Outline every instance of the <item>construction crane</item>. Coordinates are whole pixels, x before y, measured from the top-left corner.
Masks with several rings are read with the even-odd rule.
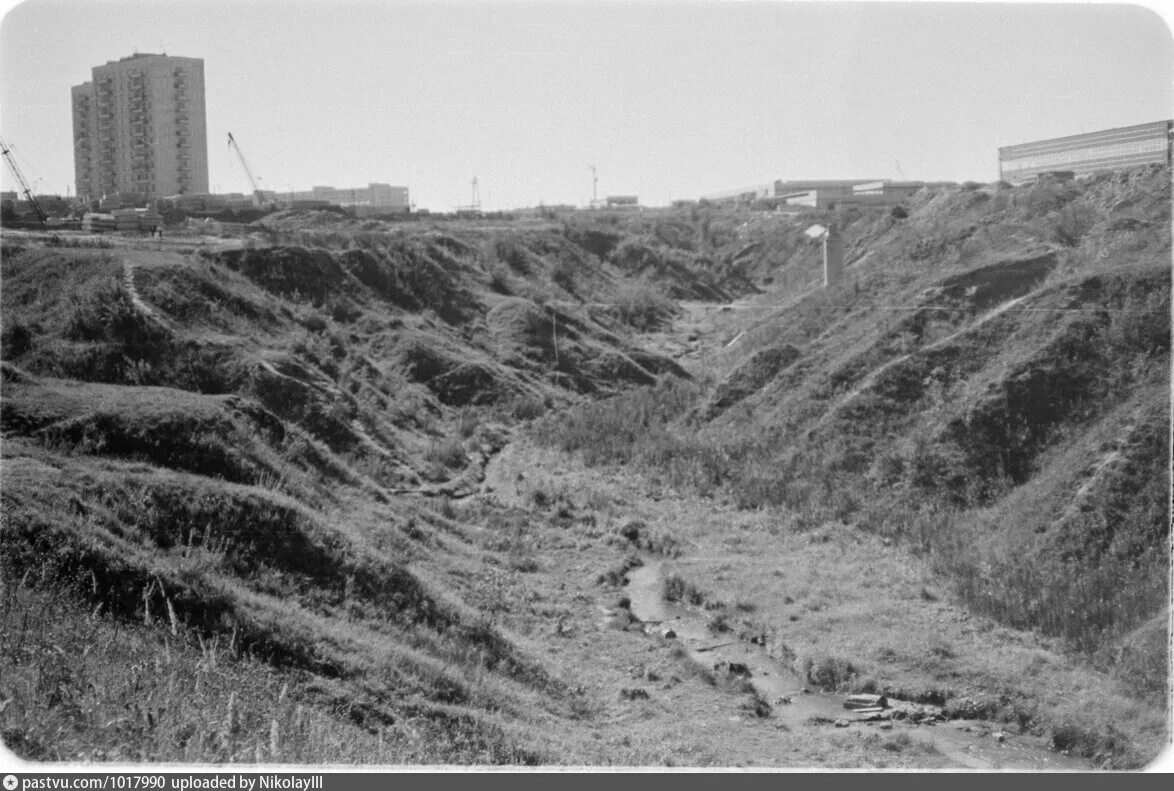
[[[264,195],[251,171],[239,146],[236,142],[231,132],[228,132],[227,139],[229,147],[234,150],[249,180],[253,190],[253,197],[254,205],[259,207],[264,204]]]
[[[48,218],[33,194],[16,161],[7,142],[0,138],[0,148],[3,156],[19,184],[26,198],[31,205],[41,225],[45,227]]]

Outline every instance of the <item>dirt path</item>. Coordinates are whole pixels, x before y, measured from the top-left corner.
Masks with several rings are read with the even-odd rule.
[[[142,299],[135,283],[135,264],[127,259],[123,259],[123,285],[135,309],[145,318],[158,324],[166,329],[170,330],[171,328],[167,321],[162,318],[156,310]]]

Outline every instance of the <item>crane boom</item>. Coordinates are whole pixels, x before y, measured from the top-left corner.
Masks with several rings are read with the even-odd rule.
[[[35,198],[15,159],[11,153],[10,147],[6,141],[0,138],[0,148],[3,156],[21,187],[26,198],[30,203],[42,226],[46,225],[47,221],[47,216]]]
[[[231,132],[228,132],[227,138],[229,147],[234,150],[249,180],[253,190],[254,204],[260,207],[264,202],[264,195],[252,173],[239,146],[235,140]]]

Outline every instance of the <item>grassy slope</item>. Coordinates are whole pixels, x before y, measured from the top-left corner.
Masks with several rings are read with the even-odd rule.
[[[1164,541],[1164,502],[1156,504],[1167,391],[1169,174],[1138,174],[1120,180],[922,194],[904,221],[880,212],[845,215],[850,281],[832,292],[816,291],[817,251],[801,232],[821,214],[789,219],[716,210],[423,229],[292,214],[267,219],[272,246],[182,256],[147,250],[5,249],[3,298],[4,610],[4,740],[27,757],[314,761],[939,766],[941,758],[900,741],[825,739],[745,718],[742,693],[717,688],[668,645],[599,625],[626,544],[615,535],[644,501],[620,499],[620,487],[557,479],[559,459],[523,461],[507,485],[524,488],[522,499],[422,500],[404,492],[462,496],[478,489],[482,466],[519,421],[560,407],[539,433],[598,460],[642,462],[663,482],[769,509],[753,529],[656,512],[660,547],[687,547],[680,570],[758,622],[785,625],[784,643],[799,661],[835,655],[882,681],[994,698],[987,714],[1050,730],[1057,744],[1123,766],[1146,760],[1163,738],[1156,691],[1165,678],[1154,603],[1165,591],[1152,548]],[[713,315],[721,336],[690,341],[696,378],[562,412],[561,408],[684,372],[641,347],[676,309],[666,297],[718,299],[757,291],[781,309]],[[1072,645],[1033,642],[988,620],[976,631],[926,603],[945,593],[908,551],[926,556],[970,605],[1007,623],[1066,636]],[[122,714],[106,690],[128,688],[132,697],[191,683],[190,697],[209,706]],[[868,575],[859,544],[840,524],[861,526],[886,582],[864,588],[825,584],[830,574]],[[663,690],[641,705],[615,697],[636,665]],[[898,628],[923,622],[943,643],[917,648]],[[153,660],[141,669],[116,638],[127,630]],[[1015,568],[1055,570],[1054,574],[991,587]],[[1107,593],[1108,606],[1077,620],[1061,614]],[[1092,691],[1100,707],[1092,716],[1067,702]],[[1081,590],[1055,586],[1057,577],[1097,581]],[[125,720],[127,734],[106,736],[97,725]],[[795,568],[758,566],[783,550]],[[813,563],[829,574],[792,585]],[[877,622],[889,637],[854,638]],[[719,404],[711,386],[733,371]],[[784,586],[746,586],[772,573]]]
[[[4,633],[6,742],[28,758],[125,757],[148,760],[270,760],[281,754],[319,760],[530,763],[566,753],[526,732],[539,721],[575,717],[576,697],[478,609],[488,581],[479,578],[486,551],[441,511],[396,491],[467,493],[513,423],[562,401],[651,381],[676,366],[634,346],[624,316],[588,311],[568,288],[615,288],[620,276],[557,234],[531,234],[523,240],[488,234],[474,244],[427,231],[412,239],[342,237],[342,247],[277,246],[190,255],[139,248],[6,247],[4,256],[3,481]],[[234,703],[252,725],[214,723],[191,706],[127,718],[143,742],[100,732],[128,671],[144,694],[197,681],[227,643],[240,662],[216,681],[211,710]],[[157,657],[144,687],[115,639],[128,619],[155,627],[136,630],[135,644]],[[295,706],[311,707],[291,748],[255,738],[254,718],[278,720],[277,744]],[[352,726],[370,735],[338,755],[332,752]],[[561,256],[582,264],[572,279],[550,275]],[[471,568],[476,584],[463,591],[446,573]],[[289,687],[282,701],[266,700],[275,673]],[[332,717],[344,720],[335,734],[322,724]],[[428,559],[446,572],[444,577],[419,565]],[[69,672],[46,652],[70,658]],[[56,621],[47,631],[41,614],[48,609]]]
[[[538,435],[597,461],[644,462],[676,486],[702,493],[728,493],[741,508],[782,508],[784,523],[802,532],[833,523],[857,526],[927,558],[969,608],[1009,625],[1059,636],[1092,666],[1120,680],[1120,693],[1147,710],[1141,755],[1160,744],[1167,686],[1167,646],[1155,637],[1168,599],[1168,488],[1170,279],[1169,172],[1160,169],[1102,176],[1087,182],[1046,181],[1017,189],[944,189],[919,195],[905,220],[881,212],[847,215],[848,278],[839,288],[806,291],[812,277],[811,256],[796,239],[813,216],[786,226],[745,226],[743,241],[778,250],[776,282],[791,283],[769,299],[781,309],[742,311],[722,323],[723,340],[691,368],[711,384],[694,398],[672,388],[584,408]],[[1065,743],[1092,755],[1137,756],[1120,735],[1118,717],[1088,715],[1082,727],[1058,724],[1073,713],[1061,705],[1051,713]],[[781,601],[771,601],[768,612],[785,612]],[[712,576],[720,562],[697,567]]]

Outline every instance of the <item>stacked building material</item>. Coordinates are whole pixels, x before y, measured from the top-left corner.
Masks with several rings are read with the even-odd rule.
[[[135,209],[119,209],[110,212],[116,222],[116,227],[117,231],[132,232],[140,230],[139,216]]]
[[[140,229],[147,232],[155,231],[162,224],[162,217],[158,212],[151,209],[135,209],[137,215]]]
[[[110,214],[96,213],[87,213],[83,215],[82,228],[84,231],[100,233],[113,231],[118,229],[118,223],[114,216]]]

